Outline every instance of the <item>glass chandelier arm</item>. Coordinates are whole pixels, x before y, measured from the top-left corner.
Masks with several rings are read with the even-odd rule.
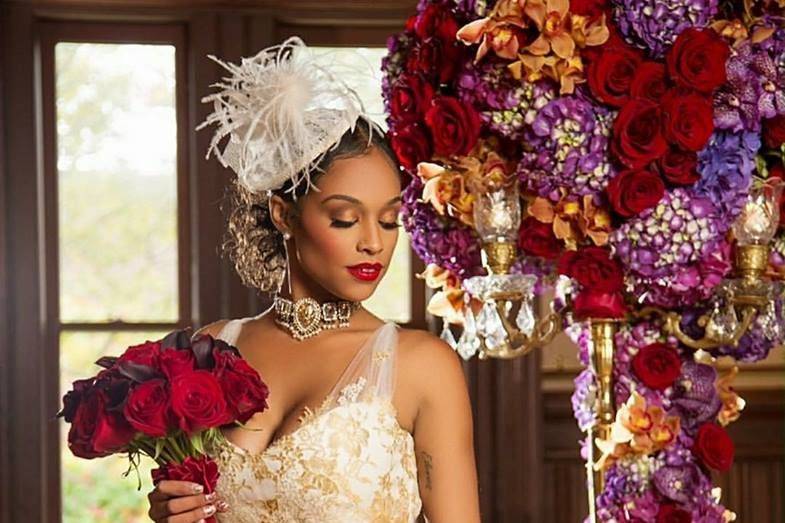
[[[682,315],[672,311],[667,311],[654,307],[646,307],[637,312],[635,316],[644,317],[655,315],[659,316],[664,320],[663,330],[667,333],[674,336],[684,345],[694,349],[713,349],[725,345],[736,346],[741,338],[749,329],[757,314],[757,307],[749,305],[743,305],[741,311],[742,319],[730,335],[722,338],[712,335],[709,328],[701,339],[692,338],[681,329]],[[701,321],[702,327],[706,327],[709,319],[704,316]]]
[[[562,317],[558,312],[553,312],[536,322],[530,337],[523,333],[510,321],[506,312],[506,300],[493,300],[504,330],[507,335],[504,343],[493,349],[483,348],[480,355],[481,360],[489,357],[501,359],[513,359],[525,355],[537,348],[546,345],[561,331],[562,323]]]

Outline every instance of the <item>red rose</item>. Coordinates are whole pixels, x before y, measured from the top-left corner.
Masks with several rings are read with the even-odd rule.
[[[614,123],[612,146],[613,151],[623,164],[633,169],[644,167],[664,154],[667,150],[668,146],[662,134],[662,113],[660,107],[653,102],[643,99],[632,99],[622,107]]]
[[[659,175],[648,170],[632,170],[622,171],[609,182],[606,190],[609,201],[615,212],[624,217],[632,217],[647,209],[656,205],[662,197],[665,191],[665,186]]]
[[[632,361],[632,367],[635,374],[640,381],[649,388],[655,390],[663,390],[671,386],[681,372],[681,361],[675,349],[662,343],[653,343],[640,349]]]
[[[171,380],[176,376],[195,369],[195,358],[193,352],[188,349],[181,350],[175,349],[166,349],[161,352],[159,359],[160,368],[166,377]]]
[[[75,456],[89,459],[106,456],[124,449],[133,438],[134,430],[117,412],[107,412],[107,398],[105,392],[96,388],[88,391],[76,411],[69,431],[68,440],[69,448]]]
[[[161,345],[158,341],[154,342],[148,341],[145,343],[129,347],[119,358],[117,363],[129,362],[157,369]]]
[[[606,293],[617,292],[621,290],[623,285],[622,269],[617,259],[610,257],[610,251],[601,247],[589,246],[576,251],[566,251],[559,260],[557,269],[559,273],[573,278],[584,288]]]
[[[614,47],[605,47],[597,58],[591,62],[588,68],[587,80],[592,93],[601,101],[615,107],[621,107],[627,101],[630,91],[630,86],[641,60],[640,54],[628,46]]]
[[[413,29],[415,33],[419,38],[424,40],[433,37],[435,37],[445,42],[454,42],[459,27],[457,22],[450,12],[438,5],[434,4],[429,4],[414,20]]]
[[[702,425],[699,429],[696,436],[694,444],[694,452],[703,462],[707,466],[718,471],[723,472],[728,471],[732,466],[735,452],[734,445],[732,440],[724,429],[715,423],[711,422]]]
[[[561,244],[554,234],[553,229],[551,224],[543,223],[533,217],[528,217],[523,221],[519,231],[518,246],[525,252],[529,254],[547,259],[556,259],[562,249]]]
[[[63,398],[63,407],[57,416],[63,418],[68,423],[72,422],[78,408],[86,394],[93,386],[95,379],[90,377],[89,379],[77,380],[73,382],[72,389],[65,394]]]
[[[636,71],[630,87],[630,94],[632,97],[643,98],[656,102],[660,101],[667,90],[668,86],[664,64],[658,62],[646,61],[639,65]]]
[[[395,130],[391,134],[391,145],[401,165],[406,169],[410,171],[415,171],[419,163],[430,159],[432,155],[431,143],[428,136],[418,124],[411,124]]]
[[[254,369],[243,359],[216,352],[215,356],[216,360],[217,378],[224,392],[228,407],[232,413],[232,417],[243,424],[255,414],[261,412],[267,408],[268,388]]]
[[[411,73],[419,73],[430,79],[432,78],[443,84],[448,83],[454,78],[458,71],[458,66],[461,62],[462,51],[456,42],[443,41],[436,38],[431,38],[425,41],[418,42],[409,54],[406,64],[406,69]]]
[[[665,94],[663,101],[664,132],[667,139],[690,151],[698,151],[704,148],[714,130],[712,103],[710,99],[698,94],[682,94],[672,90]]]
[[[396,121],[412,121],[421,119],[430,106],[434,93],[433,87],[418,74],[410,75],[404,74],[399,79],[392,91],[390,101],[390,115]]]
[[[166,382],[159,379],[155,379],[140,384],[133,388],[124,407],[124,414],[129,423],[138,431],[152,437],[165,437],[170,429],[169,395]]]
[[[162,467],[152,470],[151,473],[154,485],[157,485],[160,481],[165,480],[187,481],[198,484],[203,486],[205,495],[214,492],[220,475],[217,464],[213,460],[206,456],[197,457],[187,456],[182,464],[176,463],[169,463]],[[211,517],[204,520],[207,523],[215,523],[215,517]]]
[[[573,303],[573,312],[577,320],[592,319],[613,319],[622,318],[626,312],[626,308],[623,297],[620,292],[602,292],[589,289],[584,289],[578,293]]]
[[[455,155],[460,156],[467,155],[474,147],[479,137],[481,121],[479,116],[472,106],[464,104],[457,99],[451,97],[441,96],[434,99],[430,108],[425,115],[425,121],[433,138],[434,150],[437,155],[447,157]]]
[[[666,504],[660,506],[657,516],[656,523],[691,523],[692,519],[690,513],[672,504]]]
[[[700,175],[697,171],[697,154],[694,152],[689,152],[671,148],[659,161],[660,171],[667,181],[675,185],[692,185],[700,179]]]
[[[180,428],[188,434],[208,428],[218,427],[231,421],[231,415],[227,408],[225,397],[220,385],[216,378],[209,371],[197,370],[177,376],[171,381],[171,409],[176,416]]]
[[[727,43],[712,29],[689,28],[680,33],[667,55],[666,60],[671,78],[681,86],[708,94],[726,81],[726,62],[730,54],[730,49]]]
[[[785,115],[779,115],[770,119],[764,120],[763,125],[763,136],[766,146],[772,149],[779,149],[785,141]]]

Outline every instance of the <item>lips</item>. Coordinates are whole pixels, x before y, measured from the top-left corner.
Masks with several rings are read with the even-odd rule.
[[[382,271],[383,265],[379,263],[363,263],[347,267],[350,274],[359,280],[364,281],[373,281],[377,279]]]

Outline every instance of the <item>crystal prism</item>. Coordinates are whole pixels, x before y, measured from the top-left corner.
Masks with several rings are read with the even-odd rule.
[[[535,319],[531,302],[527,300],[522,303],[516,318],[516,324],[522,333],[530,337],[535,327]]]
[[[444,322],[443,329],[441,333],[440,338],[448,344],[451,348],[456,349],[457,343],[455,339],[451,329],[449,327],[449,323]]]

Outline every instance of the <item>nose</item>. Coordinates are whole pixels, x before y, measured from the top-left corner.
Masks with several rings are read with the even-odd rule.
[[[357,247],[357,251],[370,255],[375,255],[382,251],[383,247],[381,235],[380,227],[373,223],[370,223],[362,228],[362,235],[358,242]]]

